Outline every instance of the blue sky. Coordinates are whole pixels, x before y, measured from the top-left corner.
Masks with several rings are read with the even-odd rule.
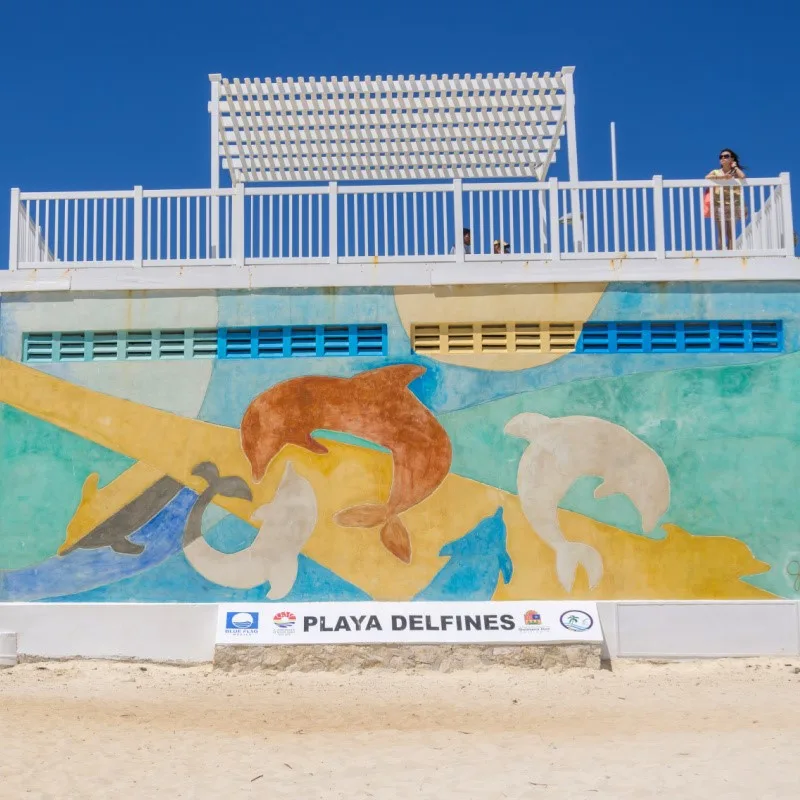
[[[738,149],[752,176],[773,176],[784,170],[793,173],[795,217],[800,214],[800,149],[798,142],[800,63],[797,44],[800,4],[795,0],[762,0],[756,3],[679,0],[658,4],[629,0],[608,3],[586,2],[408,0],[394,5],[353,0],[294,3],[139,0],[135,3],[43,1],[4,3],[0,33],[0,99],[4,111],[0,128],[0,264],[7,265],[8,190],[122,189],[138,184],[151,188],[179,188],[209,185],[208,72],[231,76],[318,76],[545,71],[575,64],[580,168],[582,179],[610,178],[608,122],[617,122],[620,178],[699,177],[716,165],[720,147]]]

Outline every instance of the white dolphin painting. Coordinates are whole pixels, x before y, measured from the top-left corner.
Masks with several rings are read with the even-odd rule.
[[[317,502],[313,488],[308,480],[296,473],[291,463],[287,464],[273,501],[260,506],[251,517],[262,524],[252,544],[240,551],[228,554],[216,550],[201,536],[184,546],[184,554],[191,565],[205,578],[218,584],[239,589],[250,589],[269,581],[268,599],[281,599],[291,591],[297,577],[299,554],[313,532],[317,521]]]
[[[641,440],[621,426],[595,417],[575,416],[552,418],[536,413],[522,413],[513,417],[504,428],[506,433],[531,442],[520,459],[517,476],[518,493],[524,514],[535,531],[556,552],[556,569],[559,582],[568,591],[572,590],[578,565],[586,569],[591,589],[602,579],[604,568],[600,554],[589,545],[567,541],[559,525],[557,512],[560,501],[578,478],[585,476],[600,476],[603,480],[593,493],[597,499],[618,493],[626,494],[640,514],[644,532],[651,531],[668,508],[670,500],[670,481],[666,467],[659,455]]]

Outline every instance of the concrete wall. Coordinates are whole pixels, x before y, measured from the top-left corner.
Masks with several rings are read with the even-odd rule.
[[[0,605],[0,630],[17,633],[17,651],[20,658],[70,658],[137,659],[196,663],[211,661],[214,655],[217,608],[214,604],[17,603]],[[604,634],[603,658],[707,658],[755,656],[800,657],[800,602],[783,601],[641,602],[603,602],[597,605]],[[11,652],[0,651],[0,667],[3,655],[12,664]]]
[[[0,316],[0,602],[29,602],[186,604],[187,614],[223,601],[560,599],[570,597],[607,601],[754,601],[742,618],[743,631],[787,627],[795,606],[768,606],[769,601],[800,599],[800,506],[795,499],[800,463],[797,435],[800,407],[800,283],[701,283],[408,289],[268,290],[255,292],[50,294],[5,296]],[[690,349],[680,352],[574,352],[585,321],[780,321],[783,340],[774,351]],[[647,640],[648,626],[680,628],[673,605],[638,618],[635,604],[620,607],[618,620],[620,652],[645,654],[662,645]],[[25,337],[35,332],[92,333],[81,360],[26,361]],[[285,353],[266,358],[273,330],[247,350],[196,358],[204,330],[234,343],[237,329],[281,326]],[[382,329],[379,351],[337,339],[335,325]],[[125,347],[141,331],[158,332],[150,359],[124,358]],[[320,326],[320,350],[304,351],[305,327]],[[419,332],[422,326],[448,326],[433,349]],[[168,349],[170,331],[187,336],[180,354]],[[528,328],[490,327],[542,323],[538,350]],[[765,633],[757,646],[768,651],[778,640]],[[564,324],[575,334],[558,344]]]

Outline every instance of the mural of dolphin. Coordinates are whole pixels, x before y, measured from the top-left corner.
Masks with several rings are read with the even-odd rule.
[[[250,491],[245,481],[237,476],[221,477],[215,465],[207,461],[195,466],[192,471],[208,483],[207,489],[200,495],[165,476],[75,543],[68,540],[59,549],[58,554],[36,565],[8,571],[0,570],[0,601],[35,600],[79,593],[124,579],[156,566],[180,551],[186,540],[186,533],[181,541],[181,530],[198,531],[203,512],[216,496],[247,499]],[[93,472],[84,485],[81,502],[87,503],[98,485]]]
[[[518,492],[524,514],[535,531],[556,552],[556,568],[559,581],[568,592],[572,590],[578,565],[584,565],[592,589],[600,582],[604,569],[601,556],[595,549],[585,544],[567,541],[558,524],[558,504],[576,480],[583,476],[600,476],[603,480],[594,493],[596,499],[619,493],[626,494],[640,514],[644,532],[651,531],[668,508],[670,500],[670,481],[666,467],[658,454],[637,437],[619,425],[598,418],[583,416],[552,418],[536,413],[521,413],[512,418],[504,428],[506,433],[531,442],[519,462],[517,480]]]
[[[434,577],[430,584],[415,596],[415,600],[441,601],[446,600],[490,600],[494,595],[500,574],[507,585],[510,581],[513,573],[513,565],[506,548],[506,527],[503,518],[503,508],[499,507],[493,515],[483,519],[465,535],[443,546],[438,555],[449,557],[449,561]]]
[[[267,596],[270,600],[283,598],[291,591],[297,577],[300,552],[315,528],[317,520],[317,505],[315,493],[309,481],[296,473],[291,463],[287,463],[273,502],[262,505],[251,517],[261,522],[261,527],[253,542],[247,547],[235,553],[222,553],[207,543],[200,531],[200,517],[188,519],[184,536],[184,555],[195,570],[208,580],[231,588],[249,589],[269,582],[270,588]]]
[[[277,453],[287,444],[299,445],[318,455],[329,451],[312,436],[313,431],[323,429],[350,433],[388,448],[393,455],[393,477],[390,495],[386,504],[365,504],[341,510],[333,519],[342,526],[368,528],[381,526],[380,539],[390,552],[406,564],[411,561],[411,545],[408,532],[398,515],[430,496],[447,476],[453,458],[449,436],[433,415],[408,388],[408,384],[423,374],[426,368],[416,365],[401,364],[374,369],[349,378],[313,376],[290,379],[274,386],[251,402],[241,421],[241,446],[251,466],[253,480],[260,482]]]

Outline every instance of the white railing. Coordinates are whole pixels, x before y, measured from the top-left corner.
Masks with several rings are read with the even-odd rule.
[[[597,182],[461,182],[403,185],[342,185],[243,187],[215,190],[133,190],[116,192],[28,193],[12,190],[10,268],[199,265],[249,265],[298,263],[421,262],[651,258],[656,259],[731,256],[793,256],[794,246],[789,178],[786,172],[779,177],[720,183],[701,180],[664,180]],[[464,248],[462,229],[470,230],[471,244]]]

